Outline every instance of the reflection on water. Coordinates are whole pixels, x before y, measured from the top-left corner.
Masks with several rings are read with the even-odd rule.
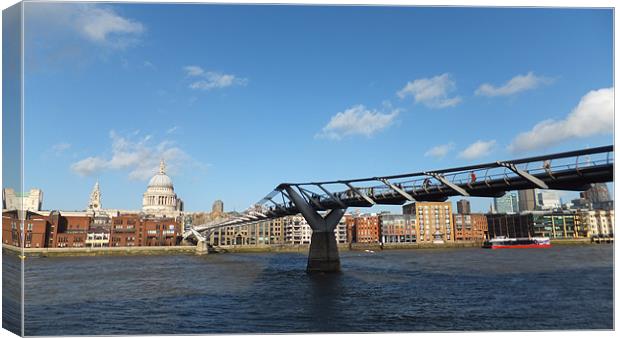
[[[32,258],[26,260],[25,292],[26,302],[26,335],[83,334],[221,333],[246,332],[270,333],[283,332],[334,332],[452,330],[612,329],[613,323],[613,247],[604,245],[595,246],[557,247],[546,250],[500,250],[466,249],[387,251],[374,253],[341,252],[342,274],[306,275],[305,270],[306,256],[294,253],[266,254],[224,254],[204,256],[159,256]],[[19,264],[18,260],[7,255],[4,264]]]

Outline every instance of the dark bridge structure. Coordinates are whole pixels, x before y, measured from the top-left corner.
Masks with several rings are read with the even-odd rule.
[[[239,216],[215,223],[194,226],[183,236],[196,238],[198,245],[206,246],[206,240],[214,230],[224,227],[236,227],[263,222],[268,220],[301,213],[313,230],[307,266],[307,272],[334,272],[340,270],[340,262],[334,230],[348,207],[371,207],[375,205],[401,205],[408,202],[423,201],[444,201],[453,196],[492,197],[502,197],[507,191],[531,189],[546,189],[580,191],[588,189],[592,183],[613,182],[614,146],[598,147],[506,161],[500,161],[461,167],[396,175],[332,181],[280,184],[266,196]]]

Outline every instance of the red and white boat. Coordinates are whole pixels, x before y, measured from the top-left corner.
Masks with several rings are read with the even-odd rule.
[[[547,248],[551,247],[550,239],[545,237],[519,238],[509,238],[500,237],[493,239],[489,240],[484,243],[483,248],[497,249],[530,248]]]

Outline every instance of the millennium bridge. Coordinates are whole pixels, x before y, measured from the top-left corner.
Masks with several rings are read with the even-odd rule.
[[[334,230],[348,207],[371,207],[375,205],[401,205],[408,202],[423,201],[446,201],[450,196],[501,197],[508,191],[531,189],[546,189],[580,191],[587,190],[591,184],[613,181],[613,146],[605,146],[506,161],[501,161],[454,168],[387,176],[317,182],[293,183],[282,183],[262,199],[238,216],[224,220],[193,226],[184,233],[184,239],[193,238],[198,246],[208,250],[208,239],[213,231],[226,227],[240,227],[290,215],[301,214],[312,229],[312,235],[307,266],[307,272],[334,272],[340,270],[340,262]]]

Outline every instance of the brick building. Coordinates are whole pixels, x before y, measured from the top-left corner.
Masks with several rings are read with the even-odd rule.
[[[453,229],[452,206],[450,202],[416,202],[403,206],[403,214],[414,215],[417,232],[417,242],[425,243],[436,242],[453,242],[455,239],[453,233]]]
[[[380,227],[379,215],[375,214],[364,214],[355,218],[355,235],[357,243],[376,243],[380,242],[380,236],[381,232]]]
[[[143,228],[139,214],[120,214],[117,216],[112,218],[112,222],[110,230],[109,245],[113,247],[142,246],[144,236],[143,235]]]
[[[138,242],[142,238],[141,245],[144,246],[173,246],[178,244],[178,240],[182,234],[181,225],[172,218],[147,218],[142,220],[138,227]]]
[[[351,214],[345,214],[343,218],[344,218],[345,222],[347,237],[347,242],[349,243],[356,242],[355,217]]]
[[[143,217],[139,214],[120,214],[112,219],[112,224],[109,238],[110,246],[118,247],[133,246],[172,246],[177,245],[182,234],[181,225],[174,218],[155,218]]]
[[[5,244],[21,247],[30,248],[40,248],[45,247],[46,239],[47,217],[33,212],[27,211],[24,213],[17,210],[12,210],[10,211],[4,211],[2,217],[2,242]],[[24,217],[19,217],[20,213],[26,216]],[[24,231],[24,226],[26,230]]]
[[[18,216],[20,212],[14,210],[3,212],[2,231],[2,243],[10,245],[28,248],[66,248],[124,246],[164,246],[177,245],[182,235],[179,222],[171,218],[151,218],[145,217],[140,214],[122,214],[111,217],[111,225],[93,216],[87,212],[67,212],[51,211],[48,216],[26,210],[23,222]],[[26,229],[22,242],[22,232],[24,225]]]
[[[69,216],[63,215],[58,211],[51,211],[48,220],[48,227],[47,231],[48,247],[54,248],[73,247],[85,247],[86,245],[87,234],[91,221],[91,217],[87,216]]]
[[[487,239],[488,229],[487,217],[483,214],[453,214],[454,234],[454,239],[457,241],[461,240],[470,241],[481,241]]]

